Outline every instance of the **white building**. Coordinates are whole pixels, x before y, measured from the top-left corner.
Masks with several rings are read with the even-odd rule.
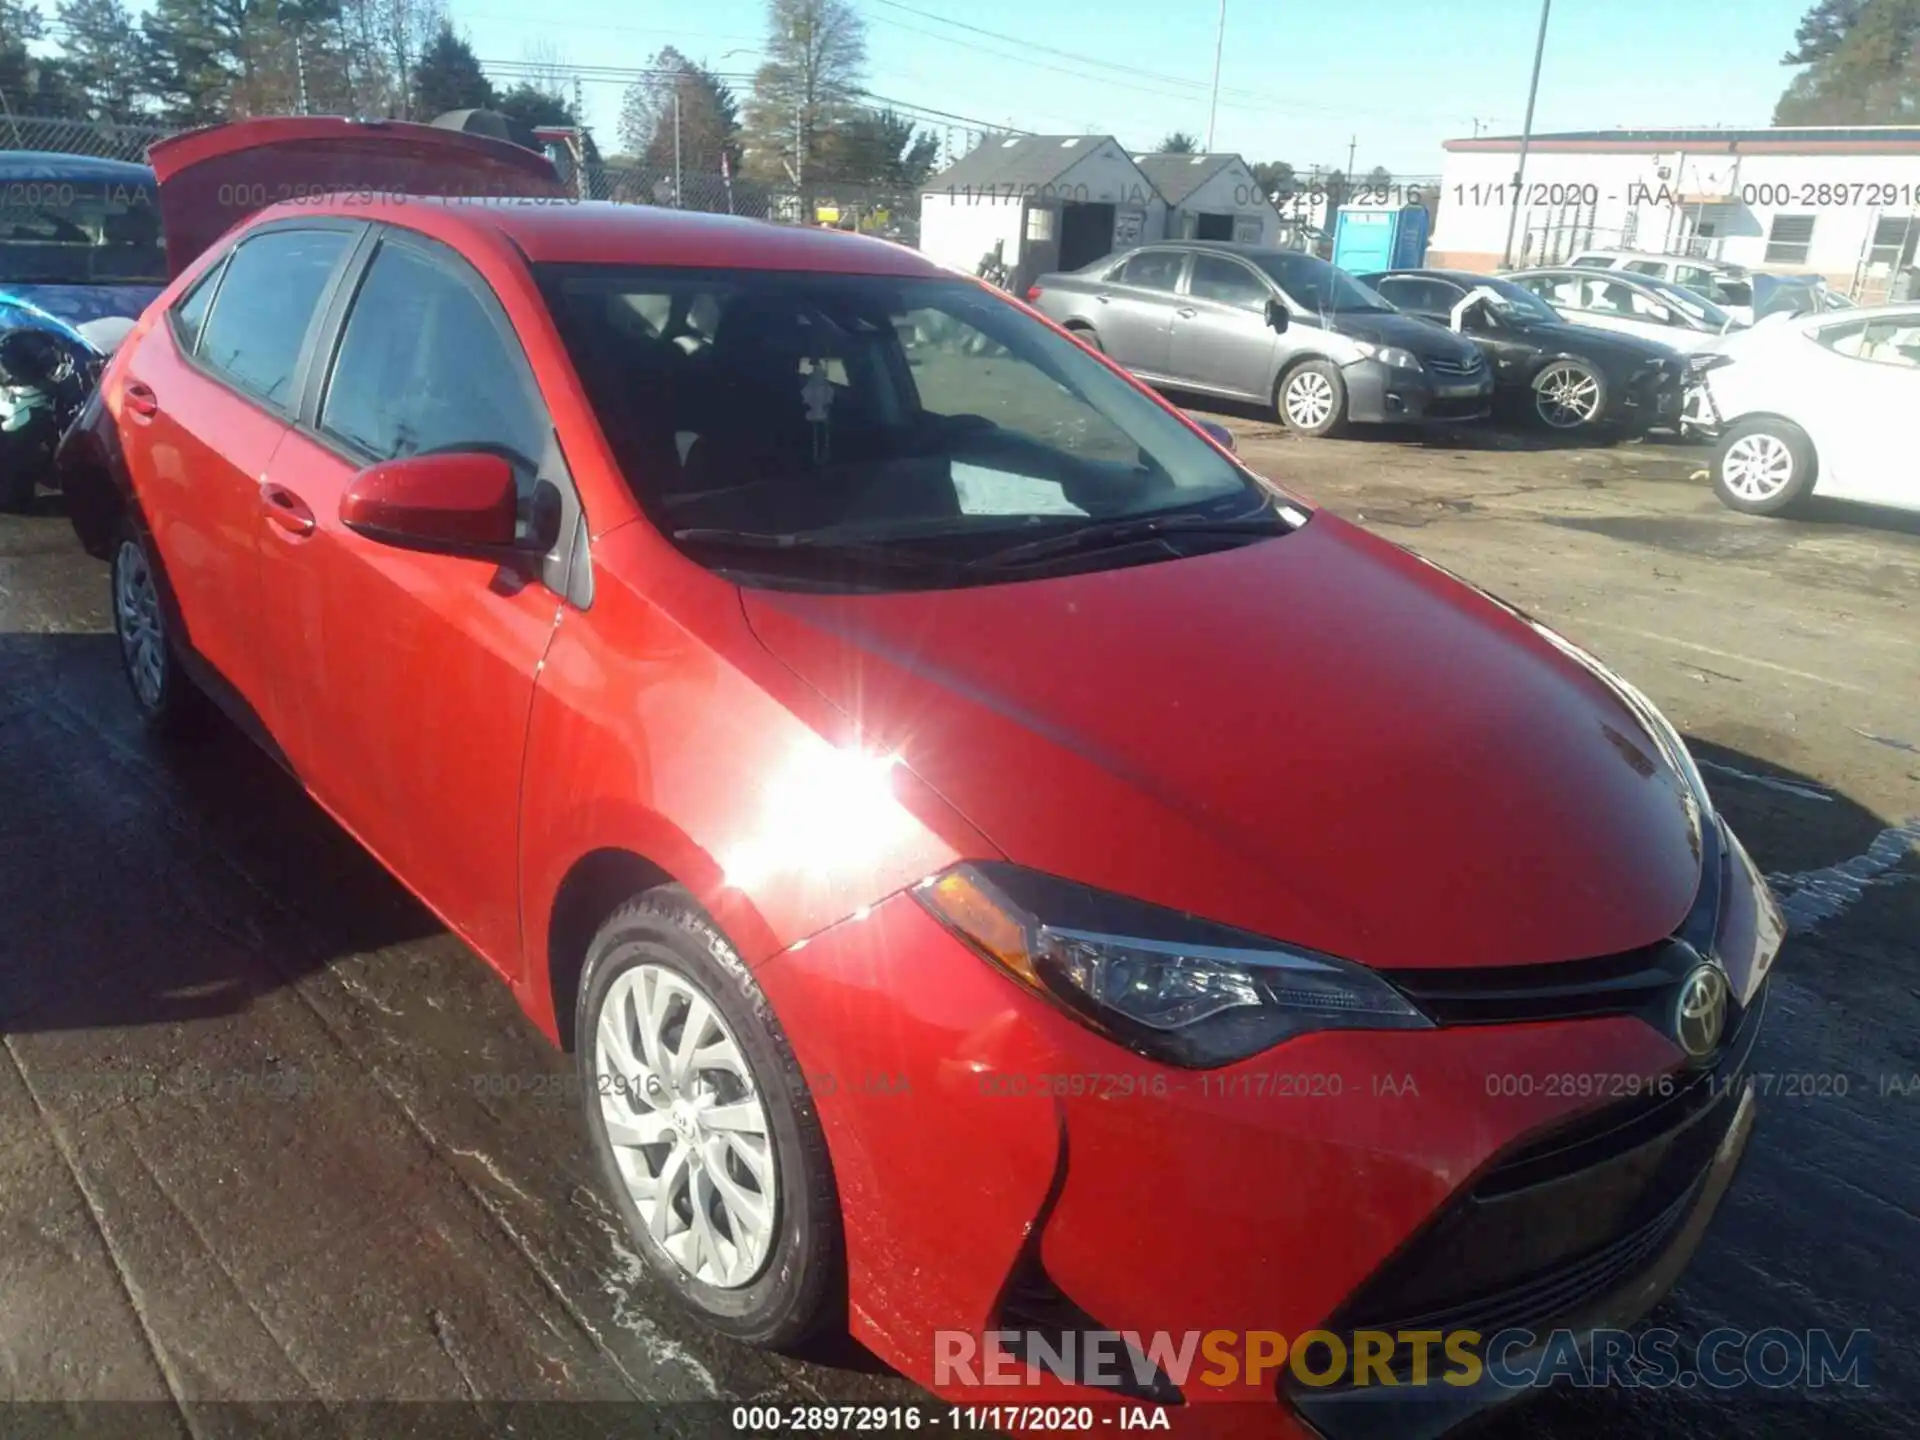
[[[1166,205],[1145,175],[1112,136],[1027,136],[989,140],[925,183],[922,191],[919,248],[936,262],[972,274],[997,246],[1013,277],[1009,287],[1019,294],[1041,272],[1079,268],[1111,252],[1164,234]]]
[[[1281,218],[1242,158],[1235,154],[1151,154],[1133,156],[1136,165],[1147,176],[1167,208],[1165,235],[1158,238],[1216,240],[1265,245],[1275,244]]]
[[[1552,263],[1581,248],[1606,247],[1699,254],[1763,270],[1822,274],[1836,287],[1865,300],[1883,297],[1895,271],[1913,263],[1920,226],[1920,126],[1595,131],[1535,136],[1531,142],[1515,221],[1518,136],[1449,140],[1429,264],[1481,270],[1500,268],[1513,224],[1512,264]]]

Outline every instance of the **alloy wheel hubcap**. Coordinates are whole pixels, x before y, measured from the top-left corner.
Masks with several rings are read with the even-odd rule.
[[[684,975],[661,965],[644,964],[624,972],[611,985],[601,1008],[595,1041],[595,1069],[601,1114],[618,1168],[641,1220],[662,1250],[693,1279],[717,1288],[734,1290],[751,1282],[765,1266],[771,1252],[779,1196],[768,1115],[741,1047],[715,1005]]]
[[[159,704],[164,684],[166,659],[164,626],[151,567],[141,546],[130,540],[123,542],[117,555],[114,576],[116,624],[127,670],[141,704],[151,708]]]
[[[1313,370],[1300,374],[1289,381],[1286,392],[1286,410],[1289,421],[1302,428],[1316,428],[1327,420],[1333,409],[1334,397],[1332,386],[1324,376]]]
[[[1536,381],[1536,407],[1544,422],[1555,428],[1573,428],[1591,421],[1598,412],[1600,400],[1599,386],[1595,377],[1581,367],[1568,364],[1556,364],[1548,368]]]
[[[1793,458],[1787,445],[1776,436],[1762,433],[1740,437],[1730,445],[1722,463],[1722,475],[1728,489],[1739,498],[1754,502],[1770,500],[1786,489],[1793,476]]]

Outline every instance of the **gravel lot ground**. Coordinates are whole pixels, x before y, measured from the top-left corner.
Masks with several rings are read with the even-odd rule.
[[[163,759],[139,737],[109,631],[105,580],[53,508],[0,521],[0,1263],[0,1399],[157,1401],[145,1414],[199,1435],[248,1432],[261,1416],[207,1402],[329,1401],[325,1427],[356,1428],[350,1401],[443,1401],[433,1421],[513,1429],[482,1401],[899,1401],[917,1393],[848,1346],[807,1361],[767,1358],[714,1339],[681,1318],[642,1272],[595,1193],[560,1058],[549,1052],[488,973],[237,736]],[[1876,1404],[1847,1417],[1811,1400],[1744,1393],[1702,1407],[1678,1392],[1557,1394],[1496,1430],[1507,1437],[1920,1434],[1905,1401],[1920,1389],[1920,798],[1920,522],[1828,508],[1803,521],[1754,521],[1723,510],[1693,472],[1705,452],[1651,444],[1568,450],[1484,431],[1303,442],[1245,413],[1227,418],[1255,467],[1524,607],[1608,660],[1650,694],[1694,742],[1720,803],[1785,898],[1797,932],[1781,965],[1758,1066],[1773,1091],[1734,1194],[1662,1319],[1691,1335],[1722,1325],[1874,1332]],[[661,1431],[725,1433],[724,1410],[689,1409],[652,1422]],[[60,1429],[100,1410],[47,1411]]]

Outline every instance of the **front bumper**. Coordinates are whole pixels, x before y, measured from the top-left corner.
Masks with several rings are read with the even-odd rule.
[[[1682,421],[1687,399],[1687,377],[1684,367],[1662,364],[1650,365],[1628,376],[1620,388],[1607,419],[1641,429],[1677,427]]]
[[[1377,1390],[1297,1386],[1284,1374],[1191,1370],[1132,1388],[1095,1387],[1018,1365],[955,1372],[940,1357],[1001,1354],[992,1332],[1167,1335],[1302,1336],[1311,1330],[1576,1329],[1631,1323],[1671,1286],[1712,1216],[1742,1151],[1753,1111],[1745,1066],[1763,1011],[1765,962],[1731,959],[1739,1022],[1713,1070],[1686,1070],[1676,1045],[1635,1015],[1311,1034],[1219,1071],[1170,1070],[1122,1050],[1029,994],[958,942],[905,894],[761,965],[758,976],[795,1049],[827,1134],[844,1216],[853,1332],[882,1359],[949,1401],[977,1404],[1178,1403],[1182,1432],[1351,1437],[1438,1435],[1517,1392],[1439,1384],[1382,1401]],[[1723,934],[1756,955],[1776,943],[1764,889],[1742,851]]]
[[[1347,391],[1347,416],[1352,422],[1365,423],[1463,421],[1481,418],[1490,413],[1494,386],[1491,369],[1483,365],[1476,376],[1437,376],[1425,370],[1416,371],[1389,366],[1375,359],[1363,359],[1341,368]]]

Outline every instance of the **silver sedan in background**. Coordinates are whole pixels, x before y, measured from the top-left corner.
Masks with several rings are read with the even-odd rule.
[[[1494,375],[1476,346],[1443,327],[1402,314],[1381,296],[1324,260],[1300,252],[1217,242],[1149,244],[1104,258],[1078,271],[1041,275],[1025,297],[1038,309],[1151,384],[1248,401],[1273,409],[1290,428],[1308,435],[1333,434],[1351,422],[1471,420],[1489,413]]]

